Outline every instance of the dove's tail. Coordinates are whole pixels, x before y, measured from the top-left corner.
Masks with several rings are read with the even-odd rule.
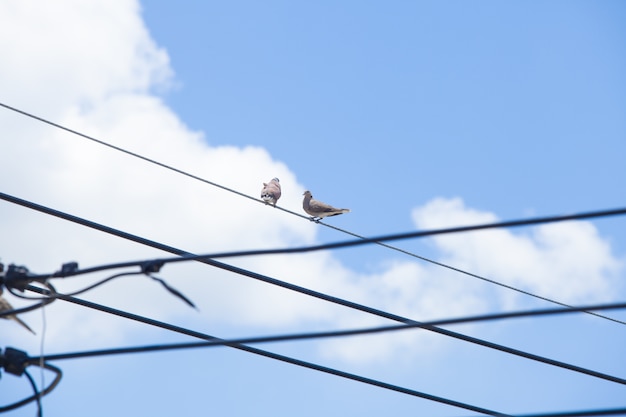
[[[33,334],[35,335],[36,333],[23,321],[18,317],[16,316],[11,316],[10,318],[14,320]]]

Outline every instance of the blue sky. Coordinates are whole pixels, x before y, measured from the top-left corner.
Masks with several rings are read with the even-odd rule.
[[[626,135],[626,6],[621,1],[550,1],[290,2],[141,2],[75,4],[68,0],[49,7],[17,0],[1,6],[0,45],[8,63],[0,69],[0,101],[257,198],[263,181],[279,176],[284,190],[278,206],[301,213],[301,194],[307,188],[320,200],[352,211],[325,222],[365,236],[624,206]],[[344,240],[349,236],[179,175],[42,124],[0,108],[6,158],[0,169],[0,191],[192,252],[284,247]],[[471,412],[225,348],[213,348],[55,362],[65,371],[60,386],[44,399],[44,415],[195,415],[201,413],[308,416],[406,414],[461,417]],[[260,348],[503,413],[520,414],[624,407],[624,386],[422,331],[326,341],[274,343]],[[486,232],[393,243],[411,252],[558,301],[580,305],[625,299],[626,226],[620,217],[515,230]],[[553,305],[380,247],[363,247],[304,255],[236,259],[226,261],[291,283],[418,320],[547,307]],[[86,299],[223,338],[379,325],[389,322],[200,265],[180,264],[165,267],[160,276],[195,301],[200,310],[193,311],[148,279],[122,278],[83,295]],[[585,315],[451,326],[450,330],[626,379],[624,325]],[[35,272],[51,272],[70,259],[86,266],[168,255],[0,201],[0,225],[7,239],[0,242],[0,260],[25,265]],[[38,334],[32,337],[10,321],[2,323],[2,348],[11,346],[35,355],[193,340],[57,301],[45,310],[22,315]],[[0,406],[29,395],[28,382],[5,374],[0,381]],[[71,291],[106,275],[58,282],[59,291]],[[32,405],[6,414],[16,416],[36,414]],[[605,314],[626,321],[623,310]],[[25,302],[5,295],[16,306]]]

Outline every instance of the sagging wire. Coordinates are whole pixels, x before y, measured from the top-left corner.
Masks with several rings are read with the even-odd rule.
[[[0,406],[0,413],[19,408],[32,402],[37,402],[38,408],[38,413],[41,417],[42,411],[41,402],[41,398],[51,392],[59,383],[62,377],[62,373],[61,369],[46,362],[42,365],[39,361],[33,362],[29,361],[28,355],[24,352],[13,348],[7,347],[0,355],[0,368],[2,368],[8,373],[20,377],[25,374],[34,391],[33,395],[16,402],[6,405]],[[29,365],[38,366],[43,366],[43,368],[54,373],[55,377],[48,387],[42,390],[37,389],[35,381],[26,369]]]

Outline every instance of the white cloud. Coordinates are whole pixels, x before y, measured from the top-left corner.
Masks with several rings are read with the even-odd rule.
[[[4,80],[2,84],[3,99],[7,99],[8,91],[14,104],[55,117],[67,110],[68,105],[90,106],[105,98],[119,93],[142,92],[161,86],[171,78],[172,74],[167,54],[155,45],[141,19],[138,1],[91,1],[86,3],[79,0],[44,3],[31,1],[9,0],[2,3],[3,13],[0,28],[0,48],[3,52],[3,64],[0,70],[0,78]]]
[[[579,221],[554,224],[548,224],[517,231],[501,229],[438,236],[433,238],[435,244],[445,257],[445,262],[513,286],[567,303],[581,303],[612,299],[614,291],[615,278],[621,267],[621,262],[612,255],[609,243],[600,236],[592,223]],[[413,218],[418,229],[431,229],[499,221],[494,214],[466,208],[461,198],[449,199],[438,198],[413,211]]]
[[[6,58],[0,70],[2,100],[87,134],[255,197],[264,181],[278,175],[284,190],[280,205],[299,212],[302,187],[295,172],[261,148],[211,147],[200,132],[191,131],[151,90],[167,83],[172,73],[166,53],[151,40],[135,2],[96,2],[60,1],[48,4],[14,0],[0,3],[0,45]],[[4,160],[0,167],[0,187],[2,191],[182,249],[198,253],[311,244],[316,241],[317,225],[145,162],[71,134],[2,110]],[[116,280],[84,296],[97,302],[205,331],[221,326],[274,330],[351,327],[389,322],[199,264],[169,265],[159,274],[199,305],[200,312],[193,311],[145,276]],[[608,296],[611,275],[619,267],[609,247],[591,224],[580,222],[538,228],[529,233],[494,231],[433,238],[436,248],[450,264],[566,301],[576,301]],[[491,302],[473,280],[434,266],[408,260],[381,265],[378,273],[360,274],[345,267],[329,251],[304,255],[223,260],[291,283],[418,320],[484,312]],[[62,262],[76,260],[83,266],[165,256],[160,252],[0,201],[0,227],[5,238],[0,241],[2,261],[25,264],[37,273],[57,269]],[[47,309],[47,347],[54,350],[112,346],[157,336],[143,326],[57,301]],[[346,339],[321,344],[323,355],[356,362],[384,360],[398,352],[411,353],[437,346],[420,331],[367,339],[367,349],[363,349],[363,339]],[[412,212],[417,228],[496,221],[496,215],[466,208],[460,200],[437,199]],[[60,290],[84,287],[86,277],[57,282]],[[38,348],[38,339],[16,332],[20,346]],[[25,316],[31,324],[41,321],[37,312]]]

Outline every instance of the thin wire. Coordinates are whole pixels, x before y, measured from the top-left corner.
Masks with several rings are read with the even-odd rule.
[[[490,342],[445,329],[406,318],[358,304],[320,293],[317,293],[311,290],[303,289],[321,299],[392,320],[408,324],[413,324],[426,330],[432,331],[440,334],[500,351],[506,353],[576,372],[617,383],[626,385],[626,380],[613,376],[552,359]],[[58,293],[55,293],[56,297],[66,301],[92,308],[112,314],[150,324],[158,323],[161,328],[163,323],[93,303]],[[52,292],[28,285],[25,289],[43,294],[49,294]],[[197,336],[203,334],[198,332],[188,333],[184,332],[191,332],[185,328],[183,333]],[[171,326],[174,331],[182,332],[179,327]],[[207,339],[206,335],[202,338]]]
[[[324,331],[290,334],[263,336],[201,342],[163,344],[121,348],[105,349],[49,355],[45,358],[50,361],[135,353],[142,353],[178,349],[214,347],[236,344],[255,344],[292,341],[313,340],[332,338],[358,336],[400,331],[413,330],[430,326],[452,325],[520,318],[569,314],[578,313],[591,310],[626,309],[626,303],[612,303],[606,304],[585,306],[572,309],[565,309],[561,308],[519,311],[514,312],[489,314],[436,320],[415,324],[406,324],[339,330]],[[40,360],[42,358],[30,357],[29,362]]]
[[[524,224],[536,224],[540,222],[571,220],[575,218],[585,218],[624,214],[626,209],[617,209],[546,218],[540,218],[470,226],[414,232],[397,235],[352,241],[347,241],[301,248],[232,252],[230,256],[243,254],[250,255],[257,254],[290,253],[354,246],[370,243],[384,239],[403,239],[411,237],[423,237],[437,234],[452,233],[490,228],[520,226]],[[189,259],[220,267],[225,265],[207,258],[216,257],[228,257],[229,253],[206,255],[197,255],[158,243],[124,232],[72,215],[0,192],[0,199],[47,214],[126,239],[172,253],[181,257],[168,260],[168,262],[183,261]],[[571,307],[570,305],[530,293],[510,286],[510,289],[565,307]],[[592,312],[587,313],[592,315],[624,325],[626,322]],[[443,264],[440,265],[484,280],[490,281],[489,279]],[[112,264],[116,267],[138,265],[138,262],[127,262],[120,264]],[[103,267],[89,268],[89,271],[103,270]],[[52,275],[61,276],[58,272]],[[50,274],[42,277],[49,278]],[[492,281],[500,285],[506,285]]]
[[[410,389],[338,370],[263,350],[242,344],[228,343],[226,346],[263,356],[272,359],[345,378],[405,394],[484,414],[503,417],[513,417],[509,415],[460,402]],[[56,293],[57,297],[66,301],[136,321],[175,332],[210,341],[219,341],[223,340],[216,337],[137,315],[76,298]],[[28,286],[27,289],[43,294],[49,293],[48,291],[37,287]]]
[[[261,200],[253,197],[246,194],[179,169],[120,147],[111,144],[35,115],[0,102],[0,106],[23,115],[97,143],[101,145],[140,159],[144,161],[215,187],[219,188],[256,202],[266,204]],[[497,285],[510,290],[555,304],[567,307],[570,305],[543,296],[472,273],[413,253],[403,249],[383,243],[381,238],[373,239],[369,239],[354,233],[320,221],[315,222],[324,226],[349,235],[365,240],[369,243],[377,244],[384,247],[413,257],[450,270]],[[279,206],[273,206],[287,213],[309,220],[313,220],[311,218],[292,211]],[[600,315],[588,313],[621,324],[626,325],[626,322]],[[465,228],[457,228],[460,230]],[[512,227],[512,225],[506,227]]]

